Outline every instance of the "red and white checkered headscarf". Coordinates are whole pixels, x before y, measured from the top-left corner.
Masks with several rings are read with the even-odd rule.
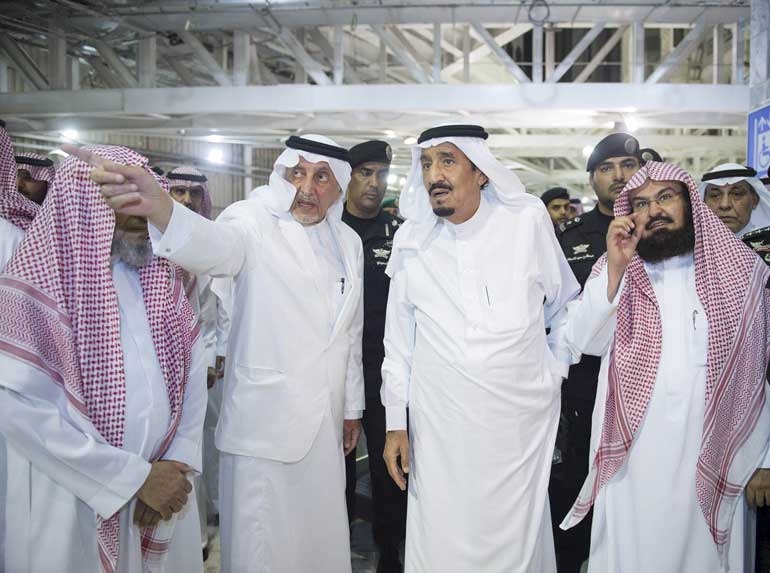
[[[0,279],[0,350],[47,373],[77,411],[89,420],[108,443],[117,448],[123,447],[126,395],[125,375],[120,333],[120,313],[111,269],[111,247],[115,226],[115,214],[102,200],[98,186],[90,180],[91,167],[72,155],[62,163],[44,204]],[[171,422],[161,446],[151,460],[159,459],[171,443],[181,418],[185,388],[191,366],[191,348],[198,334],[198,327],[192,310],[184,295],[179,269],[162,258],[154,257],[149,264],[138,270],[154,346],[164,377],[171,409]],[[117,513],[110,518],[97,520],[98,544],[102,571],[112,573],[116,569],[119,552],[119,517]],[[147,166],[146,158],[125,148],[104,146],[91,148],[98,155],[123,164]],[[169,540],[154,540],[151,532],[144,531],[146,561],[159,547],[162,553]]]
[[[770,268],[735,236],[702,201],[692,177],[680,168],[666,163],[649,162],[632,177],[615,203],[615,216],[625,216],[631,212],[629,193],[641,187],[648,181],[679,181],[687,187],[692,207],[695,241],[694,255],[696,292],[705,309],[709,327],[706,390],[706,405],[700,452],[695,476],[698,501],[714,541],[721,549],[728,540],[734,507],[764,452],[770,432],[770,415],[766,406],[765,380],[770,336],[770,295],[766,289]],[[625,272],[625,285],[618,301],[616,330],[610,356],[608,389],[600,444],[585,484],[563,526],[572,527],[587,514],[599,491],[622,468],[651,398],[660,360],[662,329],[658,303],[641,258],[636,255]],[[605,255],[595,265],[594,276],[607,264]]]
[[[55,176],[55,168],[53,165],[47,166],[38,165],[30,163],[26,163],[24,159],[43,161],[50,161],[50,159],[36,153],[28,152],[16,154],[15,158],[17,165],[17,169],[27,169],[33,179],[40,181],[47,181],[49,191],[52,187]]]
[[[0,217],[7,220],[21,229],[26,231],[40,209],[40,206],[18,192],[16,183],[17,167],[12,143],[5,129],[0,124]]]
[[[211,212],[212,206],[210,194],[207,185],[207,181],[194,181],[184,177],[189,176],[204,178],[204,174],[192,166],[180,166],[170,171],[166,175],[170,182],[171,187],[201,187],[203,190],[203,197],[201,209],[201,215],[209,219],[211,218]],[[180,179],[178,176],[182,176]]]

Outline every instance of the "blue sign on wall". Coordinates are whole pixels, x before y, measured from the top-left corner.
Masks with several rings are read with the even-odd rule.
[[[748,116],[748,140],[747,165],[753,167],[761,176],[765,176],[770,165],[770,105],[750,112]]]

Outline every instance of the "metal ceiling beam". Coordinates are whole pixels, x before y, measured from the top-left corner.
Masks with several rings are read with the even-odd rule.
[[[588,64],[574,80],[575,83],[580,83],[585,82],[615,47],[619,43],[628,27],[624,25],[617,28],[613,34],[602,47],[594,56]]]
[[[715,114],[743,114],[748,108],[749,86],[701,84],[530,84],[466,84],[302,86],[288,85],[270,86],[194,87],[121,90],[89,90],[73,92],[0,93],[0,106],[6,116],[19,115],[31,117],[62,114],[91,115],[103,113],[128,114],[170,114],[307,113],[379,111],[395,114],[407,112],[457,113],[457,110],[468,110],[473,113],[508,112],[519,110],[562,110],[585,114],[608,113],[626,113],[632,106],[640,118],[646,113],[653,114],[703,112]]]
[[[287,28],[283,28],[278,32],[278,36],[284,44],[293,54],[297,62],[315,82],[317,85],[324,86],[332,85],[332,82],[326,74],[321,65],[308,54],[303,45],[297,38],[291,30]]]
[[[420,63],[412,57],[404,44],[387,29],[382,26],[371,26],[374,32],[402,65],[406,68],[412,77],[419,83],[428,83],[430,79]]]
[[[508,27],[502,32],[494,37],[495,45],[502,46],[511,42],[528,31],[533,27],[529,24],[517,24]],[[469,65],[478,62],[492,53],[492,49],[488,44],[484,43],[482,45],[470,51],[468,55]],[[442,78],[446,80],[451,79],[451,76],[463,70],[463,60],[460,59],[446,66],[442,70]]]
[[[9,34],[4,32],[0,34],[0,45],[5,51],[17,71],[25,77],[30,85],[36,90],[47,90],[49,87],[48,81],[45,76],[30,57],[17,43]]]
[[[88,41],[95,47],[99,54],[106,62],[121,82],[123,87],[138,87],[138,83],[131,70],[120,57],[114,49],[104,41],[100,39],[94,38]]]
[[[649,76],[646,81],[647,84],[654,84],[666,79],[687,57],[699,44],[706,32],[706,26],[703,20],[699,20],[686,36],[683,38],[675,48],[655,70]]]
[[[605,22],[597,22],[578,42],[559,64],[554,71],[551,77],[548,81],[555,83],[559,81],[569,70],[583,53],[596,39],[605,28]]]
[[[476,3],[456,4],[449,8],[429,0],[424,2],[380,2],[334,3],[326,1],[294,3],[270,3],[270,14],[282,27],[302,27],[348,25],[354,21],[359,25],[395,25],[403,23],[433,23],[438,22],[451,24],[474,21],[505,24],[512,21],[512,3]],[[739,17],[750,18],[750,6],[704,6],[702,2],[693,2],[688,5],[674,5],[658,2],[636,2],[632,4],[619,1],[605,3],[549,2],[550,14],[549,21],[588,24],[607,20],[609,13],[618,24],[644,20],[649,26],[656,23],[688,25],[703,15],[707,25],[735,22]],[[133,7],[119,18],[105,16],[99,17],[72,17],[73,24],[96,28],[106,19],[118,22],[122,25],[160,31],[182,31],[188,29],[200,31],[261,27],[265,24],[262,14],[245,3],[241,8],[211,6],[206,9],[151,9],[139,6]],[[519,22],[526,23],[526,9],[519,12]]]
[[[177,32],[182,39],[193,51],[198,60],[203,64],[215,80],[221,86],[228,86],[232,85],[230,78],[206,47],[203,44],[194,34],[185,30]]]
[[[500,62],[506,69],[520,84],[529,83],[530,79],[507,52],[501,47],[487,30],[477,22],[473,22],[472,26],[476,33],[483,41]]]

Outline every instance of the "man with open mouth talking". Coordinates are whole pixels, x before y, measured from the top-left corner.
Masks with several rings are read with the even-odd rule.
[[[447,573],[521,571],[556,572],[547,489],[559,412],[559,388],[568,368],[551,343],[559,331],[564,306],[580,289],[559,247],[548,212],[539,197],[527,194],[519,179],[493,156],[486,143],[487,133],[481,126],[447,125],[425,130],[412,150],[412,168],[400,198],[400,209],[406,220],[396,236],[387,271],[391,278],[386,321],[382,398],[386,409],[387,436],[384,456],[393,481],[408,492],[405,568],[406,573],[440,572]]]
[[[220,457],[220,525],[223,572],[265,571],[287,573],[343,573],[351,571],[348,528],[344,497],[345,479],[344,454],[356,448],[365,401],[361,360],[363,317],[363,253],[358,235],[341,221],[344,192],[351,178],[347,151],[328,138],[319,135],[291,136],[276,161],[268,185],[257,189],[248,200],[231,205],[213,222],[177,203],[143,172],[116,163],[99,161],[74,148],[97,168],[92,173],[109,205],[118,211],[148,217],[154,252],[198,275],[233,278],[232,317],[222,409],[215,439]]]

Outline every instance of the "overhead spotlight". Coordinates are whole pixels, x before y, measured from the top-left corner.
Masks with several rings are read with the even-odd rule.
[[[224,153],[223,149],[218,147],[213,147],[209,152],[207,158],[209,162],[214,163],[224,163]]]
[[[639,123],[634,117],[628,116],[624,118],[624,121],[627,131],[633,133],[639,128]]]
[[[393,185],[397,183],[398,179],[398,176],[394,173],[390,173],[387,178],[387,182],[389,185]]]
[[[399,185],[403,187],[404,184],[405,186],[406,181],[406,177],[401,177],[399,180]]]
[[[594,149],[594,146],[588,145],[586,145],[582,150],[582,155],[586,158],[590,157],[590,156]]]
[[[391,130],[385,130],[384,134],[386,138],[387,138],[391,139],[396,137],[397,135],[395,131]]]
[[[417,143],[417,138],[415,137],[410,137],[412,136],[405,138],[403,142],[406,145],[413,145]]]
[[[79,134],[77,130],[71,129],[67,129],[60,132],[62,137],[67,140],[74,141],[78,140],[79,136]]]
[[[209,135],[204,137],[204,139],[209,142],[216,143],[221,143],[224,141],[224,137],[220,135]]]

